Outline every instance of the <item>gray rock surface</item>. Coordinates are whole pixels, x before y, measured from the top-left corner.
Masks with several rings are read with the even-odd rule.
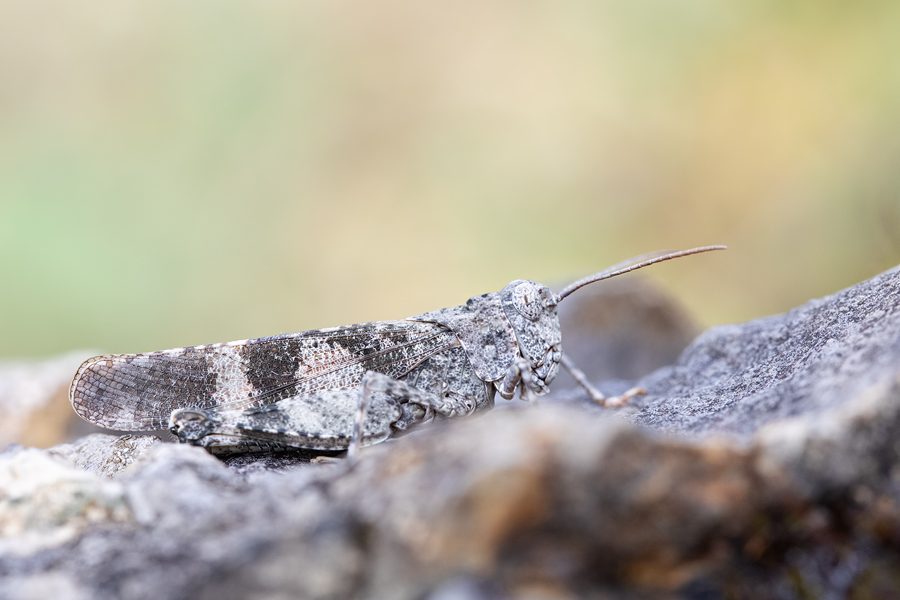
[[[836,407],[851,406],[870,391],[891,384],[900,370],[900,277],[894,269],[861,284],[828,297],[812,301],[787,313],[736,325],[716,327],[701,335],[682,355],[676,365],[658,371],[641,382],[650,394],[633,407],[640,410],[633,418],[634,422],[666,432],[731,434],[748,440],[764,425],[773,421],[804,414],[821,414]]]
[[[46,452],[51,456],[63,459],[79,469],[96,473],[108,477],[113,477],[119,474],[141,456],[152,446],[163,442],[159,437],[151,435],[130,435],[114,436],[106,434],[91,434],[71,443],[61,444],[50,449]]]
[[[367,450],[356,464],[310,464],[308,454],[245,456],[224,462],[197,448],[164,443],[153,437],[94,436],[48,450],[13,448],[0,455],[0,598],[425,598],[432,600],[468,598],[891,598],[900,588],[900,334],[900,268],[780,316],[709,330],[694,341],[677,362],[639,380],[651,394],[620,410],[596,407],[576,390],[557,393],[536,409],[500,410],[477,419],[447,422]],[[602,383],[609,391],[634,382]]]

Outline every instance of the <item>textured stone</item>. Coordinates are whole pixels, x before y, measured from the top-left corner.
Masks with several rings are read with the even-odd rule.
[[[121,483],[102,480],[94,474],[70,467],[62,460],[46,452],[35,449],[19,449],[0,454],[0,556],[24,556],[37,553],[47,548],[60,546],[76,538],[92,524],[124,523],[131,520],[131,512],[125,498],[125,491]]]
[[[14,449],[0,455],[0,598],[429,598],[794,598],[827,597],[888,598],[900,587],[900,335],[900,270],[895,269],[854,287],[782,315],[709,330],[692,343],[676,362],[638,380],[651,393],[621,409],[600,409],[576,389],[555,393],[534,410],[521,405],[476,419],[445,422],[364,451],[358,463],[310,464],[308,454],[245,456],[222,461],[197,448],[160,442],[152,437],[94,436],[49,450]],[[635,381],[601,382],[603,390],[614,391]]]
[[[129,466],[152,446],[162,441],[159,437],[150,435],[132,435],[114,436],[106,434],[93,434],[81,438],[75,442],[56,446],[48,450],[48,454],[65,459],[74,466],[82,470],[94,472],[107,477],[113,477]]]
[[[833,408],[850,406],[871,395],[882,396],[900,371],[900,270],[895,268],[861,284],[828,297],[812,301],[787,313],[740,324],[712,328],[692,343],[674,366],[662,369],[641,381],[649,396],[634,403],[634,422],[663,431],[694,434],[710,433],[732,435],[747,441],[766,423],[803,414],[821,415]]]

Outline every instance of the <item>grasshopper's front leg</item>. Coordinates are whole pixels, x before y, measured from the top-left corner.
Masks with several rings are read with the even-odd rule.
[[[421,406],[425,411],[423,421],[427,421],[435,413],[444,417],[464,416],[473,413],[476,407],[476,400],[468,398],[460,398],[450,395],[442,396],[422,390],[403,381],[375,371],[368,371],[362,380],[352,438],[348,450],[348,458],[352,459],[357,457],[361,447],[368,410],[373,393],[380,392],[389,396],[402,404],[409,403]]]
[[[563,354],[561,358],[561,363],[567,370],[575,381],[586,391],[593,401],[602,406],[607,407],[616,407],[622,405],[632,398],[638,395],[644,395],[648,392],[640,387],[635,387],[628,390],[623,395],[608,398],[591,384],[582,370],[575,365],[567,355]]]
[[[533,405],[537,405],[537,396],[546,394],[549,390],[546,385],[539,379],[533,376],[532,368],[528,361],[520,357],[513,362],[503,379],[499,382],[498,392],[504,399],[509,400],[513,398],[516,388],[520,388],[520,395],[522,399]]]

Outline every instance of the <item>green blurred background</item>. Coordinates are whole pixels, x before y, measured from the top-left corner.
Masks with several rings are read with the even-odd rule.
[[[521,277],[556,284],[646,251],[725,242],[730,250],[658,266],[646,272],[683,301],[702,324],[736,322],[785,310],[872,276],[900,262],[900,3],[828,0],[418,1],[169,1],[137,2],[26,0],[0,3],[0,357],[35,356],[86,347],[115,352],[136,352],[406,316],[457,303]]]

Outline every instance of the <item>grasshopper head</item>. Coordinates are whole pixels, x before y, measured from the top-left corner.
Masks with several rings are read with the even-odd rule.
[[[533,379],[538,395],[548,392],[547,384],[551,383],[557,374],[562,357],[560,324],[557,313],[557,305],[567,296],[584,286],[667,260],[723,248],[726,246],[706,246],[678,252],[657,252],[633,258],[576,282],[555,294],[542,284],[527,280],[517,280],[510,283],[499,293],[500,303],[515,336],[519,355],[528,361],[532,370]]]
[[[547,385],[552,382],[558,373],[561,356],[561,331],[557,311],[557,297],[545,286],[537,282],[525,280],[516,280],[507,285],[500,293],[502,308],[514,331],[521,356],[530,363],[537,386],[545,393]]]
[[[547,386],[557,375],[561,358],[561,334],[556,304],[580,287],[661,261],[724,247],[711,246],[662,255],[655,253],[636,258],[574,283],[555,295],[545,285],[529,280],[514,280],[500,291],[470,298],[465,305],[436,310],[410,318],[410,320],[439,323],[454,333],[463,347],[477,377],[484,382],[501,382],[518,357],[526,359],[531,367],[536,390],[540,394],[547,393]]]

